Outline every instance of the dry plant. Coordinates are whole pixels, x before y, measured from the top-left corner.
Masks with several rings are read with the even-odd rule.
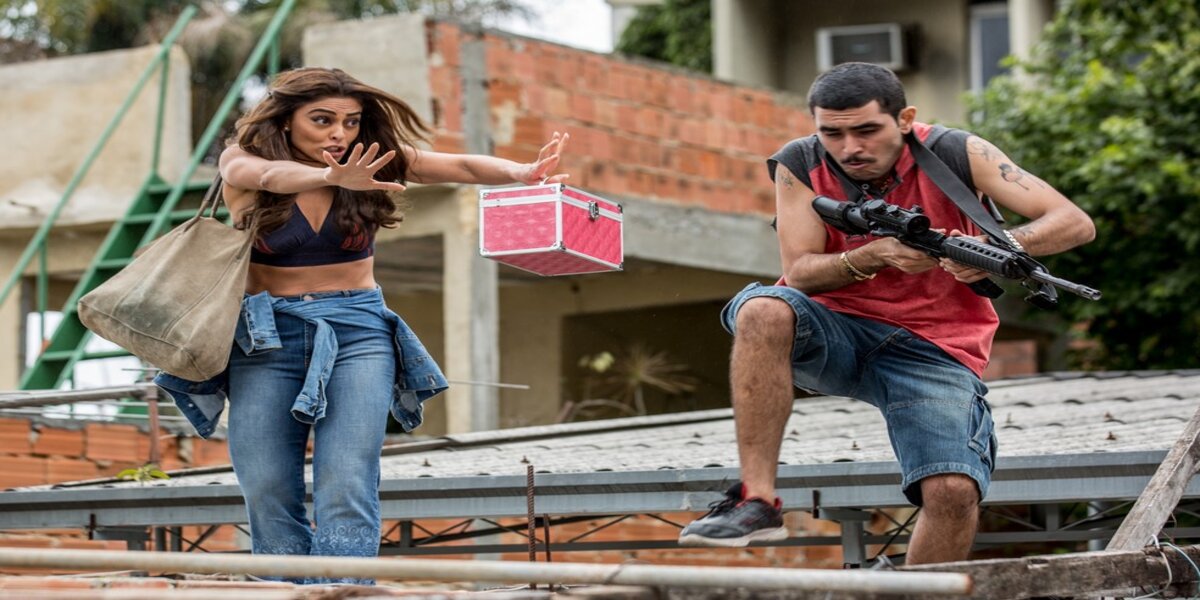
[[[673,396],[695,391],[697,380],[689,372],[688,364],[674,361],[666,351],[655,351],[639,342],[635,342],[615,355],[607,351],[581,357],[577,365],[589,371],[584,380],[584,399],[579,402],[567,402],[559,421],[569,421],[585,415],[593,416],[607,409],[617,412],[623,416],[639,416],[647,414],[645,395],[647,388],[656,389]]]

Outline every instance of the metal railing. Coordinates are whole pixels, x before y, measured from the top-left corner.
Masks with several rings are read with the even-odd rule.
[[[0,566],[89,570],[123,570],[204,573],[241,573],[261,576],[353,578],[374,578],[390,580],[461,581],[513,583],[592,584],[702,588],[841,592],[872,597],[877,593],[927,597],[964,597],[972,590],[972,577],[961,573],[734,567],[705,567],[622,564],[552,563],[431,559],[389,559],[316,556],[233,555],[129,551],[0,549]]]
[[[171,412],[176,411],[170,402],[157,400],[157,391],[153,383],[137,383],[127,385],[73,390],[0,391],[0,416],[38,416],[49,418],[119,422],[153,420],[157,412],[159,421],[187,421],[184,417],[171,414],[162,414],[161,409],[166,406]],[[93,407],[118,409],[133,406],[146,408],[146,414],[114,411],[82,412],[74,409],[79,404],[85,404]]]

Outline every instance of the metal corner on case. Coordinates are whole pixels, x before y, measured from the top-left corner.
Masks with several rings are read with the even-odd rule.
[[[560,240],[561,241],[556,241],[551,247],[551,249],[556,250],[565,250],[565,244],[564,242]]]

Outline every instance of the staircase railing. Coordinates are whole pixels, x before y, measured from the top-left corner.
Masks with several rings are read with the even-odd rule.
[[[47,239],[56,219],[116,127],[153,73],[162,68],[164,84],[160,91],[152,170],[138,195],[147,193],[153,183],[163,183],[158,174],[166,75],[166,57],[172,44],[197,10],[189,5],[182,13],[152,61],[91,153],[80,167],[60,200],[31,240],[0,295],[0,305],[5,301],[35,255],[41,254],[38,276],[38,309],[42,316],[42,341],[48,340],[45,332],[46,268]],[[245,82],[257,72],[269,53],[268,74],[274,74],[279,68],[279,35],[287,18],[296,4],[296,0],[283,0],[265,29],[200,138],[183,170],[158,209],[138,245],[147,244],[166,230],[178,202],[189,189],[191,178],[221,131],[230,113],[241,98]],[[97,267],[95,260],[66,303],[71,306],[89,289],[84,289]],[[85,331],[59,381],[74,368],[74,363],[84,355],[83,349],[91,335]],[[27,372],[22,381],[23,388],[32,383]]]
[[[47,280],[45,263],[49,234],[60,214],[92,167],[97,158],[152,76],[158,71],[162,72],[156,121],[161,123],[164,106],[163,98],[166,89],[168,57],[171,47],[198,10],[193,6],[187,6],[162,41],[158,50],[101,134],[98,140],[71,177],[61,197],[42,222],[19,259],[0,293],[0,306],[4,303],[28,267],[35,255],[40,255],[37,295],[39,300],[39,310],[44,316],[45,310]],[[161,133],[160,125],[155,132],[152,171],[157,174]]]

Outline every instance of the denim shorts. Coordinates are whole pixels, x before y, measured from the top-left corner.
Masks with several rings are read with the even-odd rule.
[[[756,281],[737,294],[722,310],[721,321],[726,330],[735,334],[737,312],[748,299],[760,297],[776,298],[787,303],[795,313],[795,334],[792,352],[793,378],[796,387],[822,394],[858,399],[876,406],[885,418],[892,447],[901,466],[903,493],[914,505],[922,505],[919,480],[932,475],[955,473],[967,475],[977,483],[981,499],[986,496],[995,460],[997,445],[990,408],[984,398],[988,389],[974,373],[933,344],[900,327],[832,311],[795,288],[784,286],[764,286]]]

